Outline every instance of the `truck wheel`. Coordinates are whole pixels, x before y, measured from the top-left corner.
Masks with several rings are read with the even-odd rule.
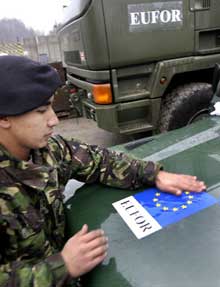
[[[206,83],[190,83],[176,88],[168,94],[162,102],[160,119],[159,126],[159,131],[164,132],[182,127],[195,121],[209,114],[209,108],[210,102],[213,96],[212,88],[210,84]]]

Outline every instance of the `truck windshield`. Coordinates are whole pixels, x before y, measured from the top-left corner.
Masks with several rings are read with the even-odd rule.
[[[79,18],[87,9],[92,0],[72,0],[68,7],[66,7],[64,11],[63,24],[64,24],[72,20]]]

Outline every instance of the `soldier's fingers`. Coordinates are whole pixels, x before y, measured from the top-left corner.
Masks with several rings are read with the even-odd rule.
[[[80,230],[75,234],[71,237],[71,240],[78,240],[84,236],[88,233],[88,225],[86,224],[84,224]]]
[[[196,189],[195,190],[195,191],[204,190],[207,188],[204,182],[202,181],[196,181],[192,183],[192,188]]]
[[[192,185],[186,188],[185,189],[185,190],[195,192],[201,192],[205,190],[206,190],[206,186],[203,184],[204,185],[200,184],[202,185]]]
[[[97,238],[104,237],[105,237],[104,232],[103,230],[99,229],[98,230],[94,230],[89,232],[83,236],[83,242],[89,242]]]
[[[106,245],[100,246],[99,247],[94,249],[90,252],[88,253],[88,257],[92,259],[92,260],[96,258],[97,257],[99,257],[105,254],[106,252],[107,254],[108,247],[107,243]]]
[[[167,190],[166,188],[166,192],[173,194],[178,196],[182,194],[182,190],[178,188],[172,187],[170,186]]]
[[[96,248],[102,246],[106,246],[108,243],[108,238],[105,236],[101,237],[99,237],[86,243],[87,244],[86,246],[87,250],[90,250],[91,251]]]
[[[88,233],[88,225],[86,224],[84,224],[81,229],[81,230],[78,231],[73,237],[77,238],[83,236]]]
[[[107,255],[107,252],[105,252],[105,253],[97,257],[95,257],[92,261],[91,259],[90,266],[90,271],[92,269],[103,261]]]
[[[81,229],[80,232],[82,235],[87,233],[88,231],[88,225],[86,224],[84,224]]]
[[[207,188],[204,182],[202,181],[198,181],[197,178],[198,177],[186,175],[177,175],[176,180],[175,186],[180,189],[184,190],[188,189],[190,191],[194,191],[199,192]]]
[[[183,190],[193,191],[197,192],[201,192],[201,191],[206,189],[206,184],[205,186],[204,182],[194,181],[182,181],[184,182],[180,182],[176,184],[176,187],[178,187],[182,189]]]

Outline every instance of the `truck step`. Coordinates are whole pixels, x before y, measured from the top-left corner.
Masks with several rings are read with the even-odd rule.
[[[137,133],[153,130],[154,126],[150,124],[145,122],[141,123],[140,122],[138,123],[128,123],[120,125],[120,134],[124,134]]]

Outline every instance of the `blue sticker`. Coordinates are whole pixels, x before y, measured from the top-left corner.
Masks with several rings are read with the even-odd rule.
[[[181,196],[177,196],[167,193],[162,192],[156,188],[151,188],[144,191],[134,195],[134,197],[152,216],[162,227],[164,227],[170,224],[180,221],[180,220],[200,211],[215,204],[219,201],[218,200],[206,192],[197,193],[185,191]]]

